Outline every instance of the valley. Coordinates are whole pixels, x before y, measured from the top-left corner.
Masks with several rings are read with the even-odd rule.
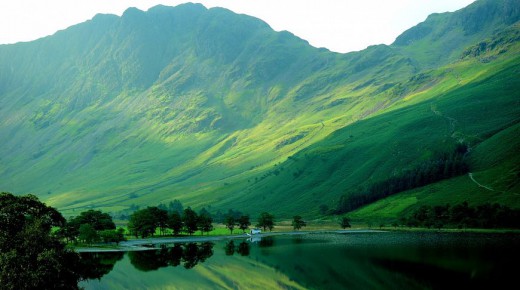
[[[0,189],[19,194],[31,193],[68,216],[93,208],[116,214],[128,212],[134,206],[147,207],[178,200],[198,210],[204,208],[210,211],[237,209],[255,216],[267,208],[280,218],[289,218],[298,213],[311,220],[330,215],[342,199],[419,166],[438,154],[450,152],[460,144],[472,149],[464,156],[471,173],[453,177],[391,195],[348,213],[353,219],[390,221],[423,205],[454,204],[467,201],[474,205],[496,202],[520,209],[519,157],[520,85],[519,74],[520,4],[517,0],[480,1],[456,12],[432,15],[425,21],[403,33],[392,45],[376,45],[359,52],[341,54],[313,47],[289,32],[275,32],[261,20],[218,8],[207,9],[200,4],[186,4],[175,7],[157,6],[146,12],[129,8],[123,16],[101,15],[37,41],[0,46],[0,136],[3,141],[0,151]]]

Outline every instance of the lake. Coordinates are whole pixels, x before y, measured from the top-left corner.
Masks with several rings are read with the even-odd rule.
[[[403,289],[492,288],[499,289],[510,283],[517,284],[518,263],[520,256],[520,234],[442,233],[382,232],[353,232],[342,234],[314,233],[310,234],[273,236],[254,240],[238,239],[200,243],[183,243],[169,244],[160,249],[154,250],[112,253],[83,253],[85,267],[91,270],[91,279],[80,283],[86,289],[307,289]]]

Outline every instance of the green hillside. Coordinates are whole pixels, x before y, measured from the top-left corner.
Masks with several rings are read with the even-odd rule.
[[[465,156],[471,173],[393,195],[357,210],[350,215],[362,219],[393,218],[423,204],[443,204],[467,200],[472,203],[499,202],[520,208],[518,123],[520,119],[519,42],[520,0],[480,0],[457,12],[434,15],[401,35],[394,44],[373,46],[359,52],[340,54],[316,48],[288,32],[276,32],[260,20],[219,8],[207,9],[197,3],[173,7],[157,6],[145,12],[129,8],[122,17],[102,15],[37,41],[0,46],[0,136],[4,143],[0,147],[0,189],[17,193],[32,193],[69,215],[93,207],[113,212],[124,211],[135,205],[156,205],[177,199],[197,209],[205,207],[211,211],[237,209],[253,214],[267,209],[280,218],[300,214],[307,218],[320,216],[320,206],[335,209],[340,199],[420,165],[442,152],[453,151],[459,143],[471,148]]]
[[[416,63],[422,67],[437,67],[441,64],[445,64],[457,60],[460,56],[460,48],[470,46],[485,39],[490,35],[507,28],[517,22],[520,11],[519,1],[501,0],[494,1],[478,1],[467,7],[453,13],[432,14],[423,22],[405,32],[396,39],[392,46],[400,50],[405,54],[410,56]]]

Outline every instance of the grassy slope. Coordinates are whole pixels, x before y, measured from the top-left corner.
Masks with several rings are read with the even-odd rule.
[[[262,124],[245,132],[235,133],[218,143],[201,154],[193,153],[188,167],[172,168],[166,164],[173,159],[164,158],[164,169],[153,167],[158,177],[112,190],[112,194],[106,196],[102,190],[115,180],[110,178],[105,182],[97,182],[100,197],[96,199],[92,194],[95,189],[90,188],[84,204],[78,197],[77,189],[70,195],[57,195],[58,200],[48,199],[52,203],[69,203],[80,208],[93,202],[107,210],[120,210],[133,203],[155,204],[177,198],[196,207],[211,206],[218,208],[232,207],[255,213],[258,208],[269,208],[278,215],[305,210],[309,216],[317,215],[318,205],[325,204],[333,207],[337,197],[367,180],[379,180],[392,172],[392,168],[403,168],[417,159],[426,158],[434,152],[450,146],[460,139],[476,144],[499,128],[506,126],[518,118],[518,111],[515,106],[515,89],[518,85],[513,71],[517,60],[506,55],[492,63],[482,63],[475,59],[471,59],[429,72],[424,83],[415,84],[415,90],[404,95],[383,113],[369,119],[358,121],[328,136],[333,131],[349,123],[363,108],[350,110],[350,115],[323,120],[323,124],[312,124],[312,115],[301,114],[301,119],[310,118],[309,124],[294,128],[298,121],[276,128],[274,124]],[[167,150],[161,146],[146,148],[142,152],[148,152],[149,156],[142,156],[143,164],[135,164],[127,169],[138,181],[141,168],[159,152],[171,152],[171,144]],[[453,181],[453,185],[444,187],[446,194],[438,196],[437,200],[450,203],[450,187],[459,187],[466,193],[472,186],[468,183]],[[277,149],[276,145],[287,137],[276,139],[272,136],[296,135],[304,131],[307,137]],[[176,140],[184,158],[190,158],[190,142],[183,144]],[[305,149],[289,159],[284,158],[306,147],[305,142],[312,142],[323,138],[322,142]],[[86,179],[97,178],[106,173],[89,170],[95,176],[82,176]],[[128,182],[130,176],[117,174],[122,177],[121,184]],[[449,118],[456,116],[457,121],[452,128]],[[482,200],[502,200],[492,198],[482,194]],[[204,138],[193,141],[199,146],[204,143]],[[117,164],[107,172],[119,170],[121,165]],[[136,193],[134,198],[128,199],[128,191]],[[168,184],[176,184],[170,197],[167,192],[173,187]],[[194,173],[186,178],[186,171]],[[482,167],[489,169],[489,162]],[[243,156],[255,156],[251,160]],[[229,174],[232,169],[237,174]],[[177,155],[168,158],[181,158]],[[476,171],[475,177],[481,177]],[[200,172],[205,174],[198,178]],[[213,199],[207,198],[210,193]],[[431,199],[424,202],[435,202]]]
[[[472,205],[477,205],[489,202],[496,202],[516,208],[520,208],[520,185],[518,179],[520,159],[518,152],[520,145],[520,141],[518,137],[520,133],[520,113],[518,107],[518,88],[520,84],[516,78],[515,73],[518,60],[510,62],[511,67],[503,71],[497,75],[475,85],[468,92],[466,100],[470,98],[477,101],[472,105],[481,107],[478,113],[465,121],[460,123],[460,117],[457,124],[463,128],[462,132],[473,139],[474,145],[469,156],[470,170],[476,183],[468,175],[462,176],[392,196],[359,209],[350,214],[355,219],[382,221],[393,220],[422,205],[443,205],[447,203],[455,204],[467,201]],[[462,106],[457,106],[457,110],[453,109],[452,116],[465,116],[458,110]],[[509,112],[501,111],[509,106]],[[509,96],[509,101],[502,103],[505,99]],[[504,82],[498,80],[504,78]],[[455,97],[460,98],[456,93]]]
[[[382,179],[462,140],[474,146],[475,178],[487,182],[497,175],[504,176],[497,186],[512,186],[510,191],[519,192],[514,183],[514,162],[495,165],[496,160],[512,160],[509,153],[495,152],[497,157],[479,151],[493,135],[497,144],[508,135],[495,135],[518,120],[517,48],[512,49],[489,62],[475,57],[418,73],[415,61],[428,68],[432,61],[418,57],[413,61],[400,53],[425,49],[422,42],[407,50],[401,47],[375,46],[362,52],[340,55],[308,47],[304,42],[287,33],[272,33],[264,24],[232,16],[228,11],[211,9],[209,14],[195,19],[204,28],[195,48],[175,46],[188,40],[166,43],[167,51],[183,51],[164,64],[146,46],[133,50],[143,37],[157,45],[146,30],[130,36],[123,23],[132,22],[139,27],[143,14],[132,10],[121,19],[108,17],[94,21],[117,22],[105,30],[119,37],[116,47],[105,34],[98,43],[94,34],[87,43],[114,59],[97,59],[96,54],[68,48],[78,52],[77,59],[87,59],[81,64],[73,56],[66,60],[74,69],[64,79],[34,80],[36,84],[29,93],[11,89],[0,102],[0,110],[5,114],[1,135],[5,138],[0,165],[3,190],[40,193],[41,198],[69,214],[93,206],[112,211],[127,209],[131,204],[152,205],[177,199],[192,207],[235,208],[254,214],[267,208],[278,216],[287,217],[305,212],[308,218],[318,216],[318,205],[323,204],[333,207],[340,195],[368,182]],[[217,35],[222,14],[236,29],[212,42],[208,36]],[[471,185],[462,178],[450,182],[466,193]],[[178,10],[173,27],[190,24]],[[51,92],[37,91],[45,82],[58,84]],[[111,62],[119,58],[127,60],[119,68],[114,70]],[[170,21],[158,8],[152,18]],[[43,46],[50,38],[26,46]],[[240,46],[225,47],[238,38]],[[449,53],[460,53],[460,42]],[[254,37],[245,32],[255,28]],[[75,85],[62,91],[70,81]],[[73,28],[82,32],[86,25]],[[476,37],[464,37],[464,41],[470,41]],[[69,31],[56,36],[64,38]]]
[[[516,208],[520,207],[519,201],[520,193],[518,178],[520,159],[518,155],[518,149],[520,145],[518,138],[520,131],[520,124],[516,123],[487,139],[474,148],[470,158],[472,174],[475,180],[490,189],[484,188],[472,181],[469,175],[462,176],[392,196],[364,207],[350,214],[352,218],[357,219],[389,222],[422,205],[443,205],[447,203],[454,204],[466,201],[473,206],[489,202],[496,202]]]
[[[455,203],[471,199],[473,203],[502,202],[519,208],[517,177],[518,171],[518,149],[517,132],[514,128],[520,117],[518,106],[518,90],[520,86],[517,76],[518,59],[515,48],[509,54],[489,63],[483,63],[473,58],[430,72],[435,79],[435,86],[410,93],[392,108],[372,118],[353,124],[335,132],[323,141],[311,146],[278,166],[283,169],[279,176],[272,176],[250,187],[251,197],[244,196],[243,206],[247,208],[248,201],[262,208],[264,196],[272,210],[279,213],[296,212],[298,208],[305,209],[308,215],[316,215],[320,204],[334,206],[338,196],[369,182],[383,179],[401,168],[411,166],[439,151],[448,150],[458,142],[464,141],[472,146],[471,166],[475,179],[505,192],[489,192],[477,186],[467,177],[461,177],[408,193],[403,193],[403,199],[393,197],[365,208],[353,215],[357,217],[373,217],[390,212],[395,216],[410,207],[424,204]]]
[[[124,209],[131,204],[153,204],[179,199],[196,207],[207,206],[218,200],[234,203],[233,198],[244,189],[244,181],[264,175],[276,164],[339,128],[378,111],[377,104],[386,103],[384,94],[375,99],[368,96],[390,79],[394,81],[405,78],[415,69],[387,46],[372,47],[364,53],[341,55],[313,48],[288,33],[274,33],[256,22],[245,18],[239,20],[248,29],[230,32],[226,37],[239,37],[252,26],[260,26],[254,40],[239,42],[243,49],[232,63],[226,62],[226,50],[214,49],[227,41],[218,40],[206,46],[189,47],[162,70],[157,81],[149,89],[128,88],[127,79],[111,74],[110,65],[102,64],[108,71],[105,78],[120,86],[104,92],[103,88],[93,88],[90,95],[75,99],[73,94],[82,92],[80,79],[71,82],[71,88],[64,95],[47,92],[24,103],[8,102],[19,95],[16,91],[2,100],[8,106],[0,108],[6,112],[3,133],[8,138],[3,148],[2,187],[17,192],[36,192],[51,204],[69,212],[95,205],[110,211]],[[133,11],[109,26],[108,32],[125,35],[116,22],[134,21],[143,15]],[[212,9],[200,20],[208,30],[223,28],[206,23],[225,11]],[[63,50],[64,55],[72,54],[91,63],[88,50]],[[89,79],[99,78],[98,70],[90,71],[81,63],[74,63]],[[107,45],[101,36],[102,42],[93,46],[111,56],[116,47]],[[142,66],[141,61],[130,54],[130,65],[120,67],[123,71]],[[52,43],[53,38],[21,46],[19,50],[38,44]],[[145,47],[136,49],[154,63]],[[119,53],[128,53],[126,44],[112,57],[120,57]],[[376,78],[378,82],[365,85],[367,76]],[[118,36],[124,44],[134,40]],[[85,31],[86,25],[73,28]],[[62,32],[72,35],[75,30]],[[149,74],[158,74],[152,68]],[[148,33],[138,33],[137,38]],[[26,142],[28,135],[32,142]]]

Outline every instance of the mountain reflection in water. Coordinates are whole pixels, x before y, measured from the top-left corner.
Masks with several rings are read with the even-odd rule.
[[[518,246],[520,234],[425,233],[382,232],[378,233],[321,234],[309,234],[297,236],[284,236],[264,237],[260,240],[247,240],[239,239],[200,243],[171,244],[160,249],[125,253],[109,253],[83,254],[85,264],[92,270],[88,280],[82,285],[85,289],[142,288],[162,289],[167,288],[250,288],[252,282],[266,288],[309,289],[443,289],[451,286],[464,288],[499,287],[515,281],[516,264],[520,257]]]

